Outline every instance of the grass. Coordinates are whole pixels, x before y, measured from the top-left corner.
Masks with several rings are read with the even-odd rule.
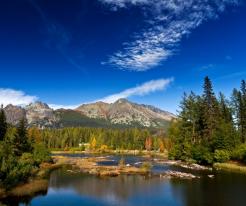
[[[14,188],[10,191],[9,190],[9,195],[12,196],[18,197],[27,196],[32,196],[36,194],[37,193],[43,192],[47,192],[48,186],[48,180],[41,179],[39,180],[34,180],[28,183],[21,185],[18,186]]]
[[[218,169],[234,172],[238,172],[244,174],[246,174],[246,165],[240,165],[239,163],[235,162],[228,162],[226,163],[215,163],[213,166],[217,169]]]
[[[10,190],[6,190],[2,188],[0,188],[0,199],[8,197],[30,197],[38,193],[46,193],[48,188],[48,180],[44,179],[36,179],[34,180],[33,180],[24,184],[19,185],[15,187]]]

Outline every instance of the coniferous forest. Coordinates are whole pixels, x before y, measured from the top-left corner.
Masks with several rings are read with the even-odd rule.
[[[50,154],[48,150],[45,145],[41,142],[36,142],[36,140],[31,138],[31,137],[28,133],[27,124],[25,119],[21,119],[16,128],[12,126],[7,124],[5,115],[3,109],[1,109],[0,114],[0,187],[10,188],[20,183],[24,183],[31,177],[36,175],[39,169],[41,163],[47,162],[51,162]]]
[[[211,164],[214,162],[225,162],[231,159],[246,162],[246,85],[244,80],[241,81],[241,89],[233,89],[230,99],[228,99],[220,92],[217,97],[214,92],[211,80],[205,76],[202,95],[198,95],[192,92],[184,95],[180,105],[180,112],[177,120],[173,122],[169,129],[169,137],[173,144],[172,148],[169,152],[169,157],[173,159],[180,159],[186,161],[194,161],[203,164]]]

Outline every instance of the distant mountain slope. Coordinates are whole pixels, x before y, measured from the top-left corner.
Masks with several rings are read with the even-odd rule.
[[[148,105],[144,105],[133,103],[125,99],[120,99],[115,102],[111,104],[106,103],[102,102],[98,102],[89,104],[84,104],[74,110],[70,110],[64,109],[54,110],[50,108],[47,104],[40,102],[33,103],[23,108],[17,106],[9,105],[4,108],[7,117],[7,121],[13,124],[17,124],[18,120],[24,117],[27,119],[29,126],[36,126],[42,128],[48,128],[69,127],[76,126],[99,127],[142,127],[165,128],[173,118],[176,118],[175,115],[152,106]]]
[[[166,125],[166,123],[171,121],[176,116],[170,113],[148,105],[142,105],[131,102],[125,99],[120,99],[115,102],[111,104],[100,102],[95,103],[91,104],[86,104],[82,105],[75,110],[91,118],[97,118],[104,119],[108,121],[112,124],[120,124],[125,125],[138,124],[144,127],[160,127]]]

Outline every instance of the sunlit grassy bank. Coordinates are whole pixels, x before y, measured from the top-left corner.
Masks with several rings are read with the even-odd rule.
[[[213,166],[217,169],[225,170],[228,171],[242,173],[246,175],[246,165],[243,165],[236,162],[229,162],[227,163],[215,163]]]

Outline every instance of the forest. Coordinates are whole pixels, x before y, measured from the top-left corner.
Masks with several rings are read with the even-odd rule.
[[[193,92],[184,95],[180,105],[180,110],[178,119],[171,124],[168,136],[173,144],[172,148],[169,152],[169,158],[174,159],[178,159],[186,161],[197,162],[201,164],[211,164],[214,162],[225,162],[229,160],[236,160],[246,163],[246,87],[245,80],[241,80],[241,89],[233,89],[230,99],[228,99],[220,92],[217,97],[214,92],[211,80],[207,77],[204,78],[203,92],[201,95],[197,95]]]
[[[29,179],[35,176],[39,170],[40,165],[43,163],[52,161],[50,155],[49,151],[45,145],[41,142],[36,142],[28,133],[27,123],[25,119],[20,120],[19,124],[15,127],[6,123],[6,118],[2,107],[0,113],[0,189],[3,188],[7,189],[11,188],[20,183],[25,183]]]
[[[72,148],[80,150],[84,150],[85,149],[82,145],[79,149],[79,145],[87,144],[91,145],[89,149],[98,150],[102,148],[106,148],[111,150],[115,150],[119,149],[124,150],[144,150],[148,147],[148,150],[162,150],[167,149],[164,147],[169,147],[168,142],[164,131],[160,131],[144,129],[134,128],[114,129],[98,128],[76,127],[74,128],[50,129],[46,129],[39,132],[38,130],[34,128],[30,129],[30,134],[36,137],[39,136],[39,139],[46,144],[48,148],[53,149],[58,149],[67,150]]]

